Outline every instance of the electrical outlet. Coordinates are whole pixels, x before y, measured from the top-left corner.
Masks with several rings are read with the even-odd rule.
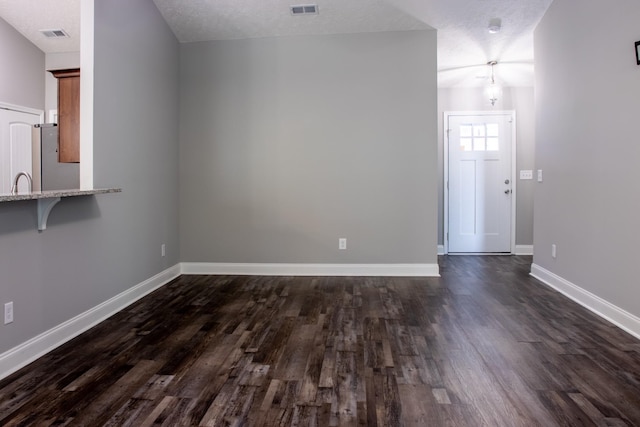
[[[161,256],[164,257],[165,257],[166,253],[166,246],[165,244],[161,244]]]
[[[539,182],[543,182],[543,173],[542,169],[538,169],[537,172],[537,181]]]
[[[339,238],[339,249],[342,250],[346,250],[347,248],[347,239],[345,238]]]
[[[552,244],[551,249],[551,255],[555,260],[557,253],[557,249],[556,244]]]
[[[14,315],[13,302],[9,302],[4,304],[4,325],[12,323],[14,319]]]

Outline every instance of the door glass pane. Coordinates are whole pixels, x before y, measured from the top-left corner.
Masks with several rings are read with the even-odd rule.
[[[471,151],[473,150],[472,143],[472,138],[460,138],[460,147],[461,151]]]
[[[473,136],[476,137],[484,137],[485,135],[485,126],[484,124],[482,125],[474,125],[473,128]]]
[[[486,150],[485,143],[485,138],[474,138],[474,144],[473,142],[474,147],[474,151],[484,151]]]
[[[486,127],[486,132],[488,137],[498,137],[499,135],[499,125],[497,124],[487,124]]]
[[[486,143],[486,150],[489,151],[499,151],[499,138],[487,138]]]
[[[471,137],[472,135],[472,126],[470,125],[461,125],[460,128],[460,137]]]

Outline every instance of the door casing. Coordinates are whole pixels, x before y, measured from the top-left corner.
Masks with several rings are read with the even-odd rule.
[[[444,163],[443,167],[444,177],[443,181],[444,207],[443,225],[444,231],[443,239],[444,249],[444,254],[449,254],[449,244],[448,240],[449,226],[449,190],[448,186],[449,178],[449,117],[454,116],[510,116],[512,123],[511,129],[512,133],[511,138],[511,181],[512,185],[511,204],[511,231],[510,254],[515,254],[516,221],[517,181],[516,149],[517,145],[516,140],[516,131],[517,127],[516,114],[515,110],[501,110],[499,111],[445,111],[443,118],[443,149]],[[498,255],[493,253],[491,255]]]

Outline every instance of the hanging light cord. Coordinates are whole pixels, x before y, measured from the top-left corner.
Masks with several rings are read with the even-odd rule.
[[[491,66],[491,83],[492,85],[495,84],[494,71],[494,66],[497,65],[497,61],[490,61],[486,64],[490,66]]]
[[[497,65],[497,61],[493,60],[495,61],[490,61],[486,64],[491,67],[491,79],[490,86],[491,90],[490,95],[490,101],[492,106],[494,106],[497,100],[497,97],[495,91],[495,81],[494,70],[494,66]]]

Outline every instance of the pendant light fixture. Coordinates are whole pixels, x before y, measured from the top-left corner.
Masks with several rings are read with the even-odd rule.
[[[492,18],[489,22],[488,29],[489,33],[494,34],[499,33],[501,29],[501,19],[499,18]]]
[[[491,75],[489,84],[487,88],[487,95],[492,106],[494,106],[498,99],[501,93],[501,89],[499,85],[496,84],[495,80],[494,67],[498,62],[494,60],[488,62],[487,65],[491,67]]]

